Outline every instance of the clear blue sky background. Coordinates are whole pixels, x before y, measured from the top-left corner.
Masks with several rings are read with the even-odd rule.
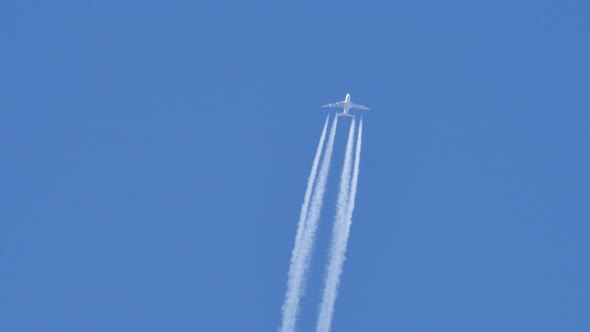
[[[0,3],[0,331],[39,331],[246,331],[276,331],[286,284],[286,274],[307,177],[326,112],[318,105],[342,99],[345,93],[374,109],[365,115],[365,134],[356,212],[333,326],[336,331],[590,331],[590,158],[588,152],[590,140],[590,4],[586,1],[405,1],[261,1],[219,4],[190,1],[155,5],[142,1],[79,1],[50,5],[37,1],[12,0]],[[310,331],[314,325],[347,122],[340,129],[311,278],[300,319],[301,331]]]

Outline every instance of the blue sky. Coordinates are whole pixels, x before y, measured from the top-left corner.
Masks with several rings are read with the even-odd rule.
[[[192,2],[73,2],[50,5],[34,1],[4,1],[0,9],[0,331],[274,331],[278,327],[298,215],[315,147],[326,116],[321,104],[341,100],[345,93],[374,109],[365,115],[363,150],[355,216],[333,325],[334,331],[590,331],[590,225],[589,126],[590,50],[590,5],[584,1],[428,1],[406,2],[260,1],[241,5]],[[316,315],[347,125],[345,121],[339,128],[325,208],[299,328],[312,331]]]

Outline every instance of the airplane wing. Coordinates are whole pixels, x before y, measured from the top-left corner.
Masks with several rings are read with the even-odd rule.
[[[351,109],[352,108],[363,110],[370,110],[370,108],[366,107],[367,106],[352,103],[351,105]]]
[[[330,103],[332,104],[323,105],[320,107],[329,108],[336,108],[334,107],[340,108],[344,107],[345,103],[344,101],[340,101],[342,102]]]

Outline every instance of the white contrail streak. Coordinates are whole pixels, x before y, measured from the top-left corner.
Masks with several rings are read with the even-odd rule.
[[[334,265],[337,253],[336,250],[339,248],[340,234],[346,218],[349,198],[349,190],[351,177],[352,159],[354,138],[355,126],[355,120],[353,118],[349,131],[345,153],[345,155],[337,200],[335,221],[333,227],[332,241],[330,250],[328,267],[326,271],[326,276],[324,293],[320,307],[320,313],[317,325],[317,331],[329,331],[329,321],[324,313],[329,311],[327,307],[330,304],[326,300],[331,297],[330,293],[331,289],[330,284],[332,275],[331,271]]]
[[[327,272],[326,281],[316,329],[317,332],[329,332],[330,330],[338,288],[345,258],[346,250],[351,226],[357,188],[360,162],[360,156],[362,140],[362,119],[361,119],[357,136],[353,175],[350,184],[350,191],[346,193],[347,201],[343,219],[336,219],[333,232],[332,247],[330,253],[330,260]],[[350,178],[344,179],[344,170],[342,182]],[[347,144],[347,154],[349,148]]]
[[[311,170],[308,178],[307,185],[298,223],[294,247],[292,253],[290,266],[288,274],[290,280],[293,273],[295,258],[300,250],[300,243],[303,236],[303,232],[305,227],[305,223],[309,207],[310,200],[314,183],[316,179],[320,158],[322,154],[324,144],[329,120],[329,115],[327,115],[313,161]]]
[[[296,240],[288,276],[288,281],[287,290],[284,303],[282,309],[283,316],[280,331],[285,332],[293,332],[295,329],[295,325],[299,308],[299,303],[304,291],[304,285],[308,268],[310,264],[310,256],[313,246],[318,222],[320,217],[322,205],[329,169],[336,131],[338,117],[335,117],[332,124],[324,156],[319,171],[307,213],[305,215],[302,207],[302,215],[305,220],[304,224],[298,226],[298,235],[296,235]],[[300,228],[303,232],[298,237]]]

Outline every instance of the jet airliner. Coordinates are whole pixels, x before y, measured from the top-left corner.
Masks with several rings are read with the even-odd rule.
[[[344,101],[342,101],[325,105],[322,105],[322,107],[327,108],[343,108],[343,112],[342,113],[338,113],[337,116],[348,116],[353,117],[353,115],[349,113],[349,110],[352,109],[366,110],[370,110],[370,108],[366,107],[367,106],[352,103],[350,93],[347,93]]]

